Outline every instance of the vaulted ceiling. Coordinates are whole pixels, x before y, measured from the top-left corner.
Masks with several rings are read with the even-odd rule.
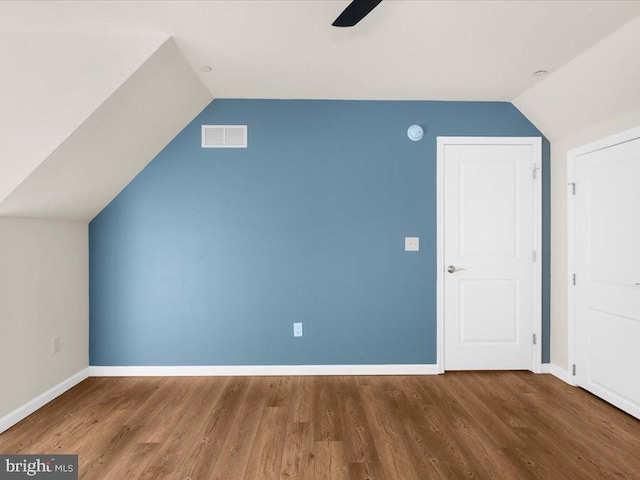
[[[330,25],[349,0],[115,1],[0,1],[0,175],[0,216],[23,216],[85,221],[92,219],[212,98],[263,98],[512,101],[552,140],[640,106],[637,84],[640,80],[640,1],[420,1],[386,0],[355,28],[339,29]],[[531,76],[534,71],[543,69],[551,72],[544,78]],[[213,68],[208,74],[198,70],[203,64]]]

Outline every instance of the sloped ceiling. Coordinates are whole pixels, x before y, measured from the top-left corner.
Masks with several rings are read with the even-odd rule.
[[[640,107],[640,18],[637,18],[591,48],[515,99],[514,104],[552,141],[575,133],[588,127],[610,120]]]
[[[167,37],[154,35],[70,34],[65,33],[0,33],[0,173],[0,202],[49,155],[165,41]]]
[[[552,140],[640,106],[639,64],[640,1],[420,1],[386,0],[360,24],[352,29],[340,29],[329,26],[349,0],[222,1],[179,1],[23,2],[0,2],[0,215],[90,221],[214,96],[250,98],[489,100],[512,101]],[[539,68],[552,72],[543,81],[530,74]],[[198,72],[200,64],[214,67],[211,73]]]
[[[52,153],[0,204],[0,216],[32,217],[61,220],[87,222],[100,212],[213,98],[195,75],[173,41],[169,38]]]

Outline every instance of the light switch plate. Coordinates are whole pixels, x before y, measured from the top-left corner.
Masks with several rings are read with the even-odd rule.
[[[302,323],[295,323],[293,324],[294,330],[294,337],[302,337],[303,335]]]
[[[419,251],[419,237],[405,237],[405,251]]]

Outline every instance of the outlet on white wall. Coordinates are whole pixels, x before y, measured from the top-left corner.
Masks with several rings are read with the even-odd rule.
[[[54,354],[60,352],[61,346],[61,341],[59,336],[54,336],[52,339],[52,348],[51,353]]]
[[[302,337],[303,335],[303,330],[302,323],[294,323],[293,325],[294,337]]]

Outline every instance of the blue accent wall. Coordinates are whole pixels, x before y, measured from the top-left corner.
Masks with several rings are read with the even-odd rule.
[[[436,364],[436,136],[541,136],[540,132],[510,103],[476,102],[234,100],[215,100],[189,125],[90,223],[90,365],[266,365],[297,364]],[[249,149],[201,149],[199,127],[203,124],[248,124]],[[543,361],[549,361],[549,145],[545,139],[543,154],[544,228]],[[424,140],[414,143],[406,137],[407,126],[416,123],[426,128]],[[420,252],[404,252],[404,236],[420,236]],[[293,338],[292,323],[304,322],[304,337]]]

